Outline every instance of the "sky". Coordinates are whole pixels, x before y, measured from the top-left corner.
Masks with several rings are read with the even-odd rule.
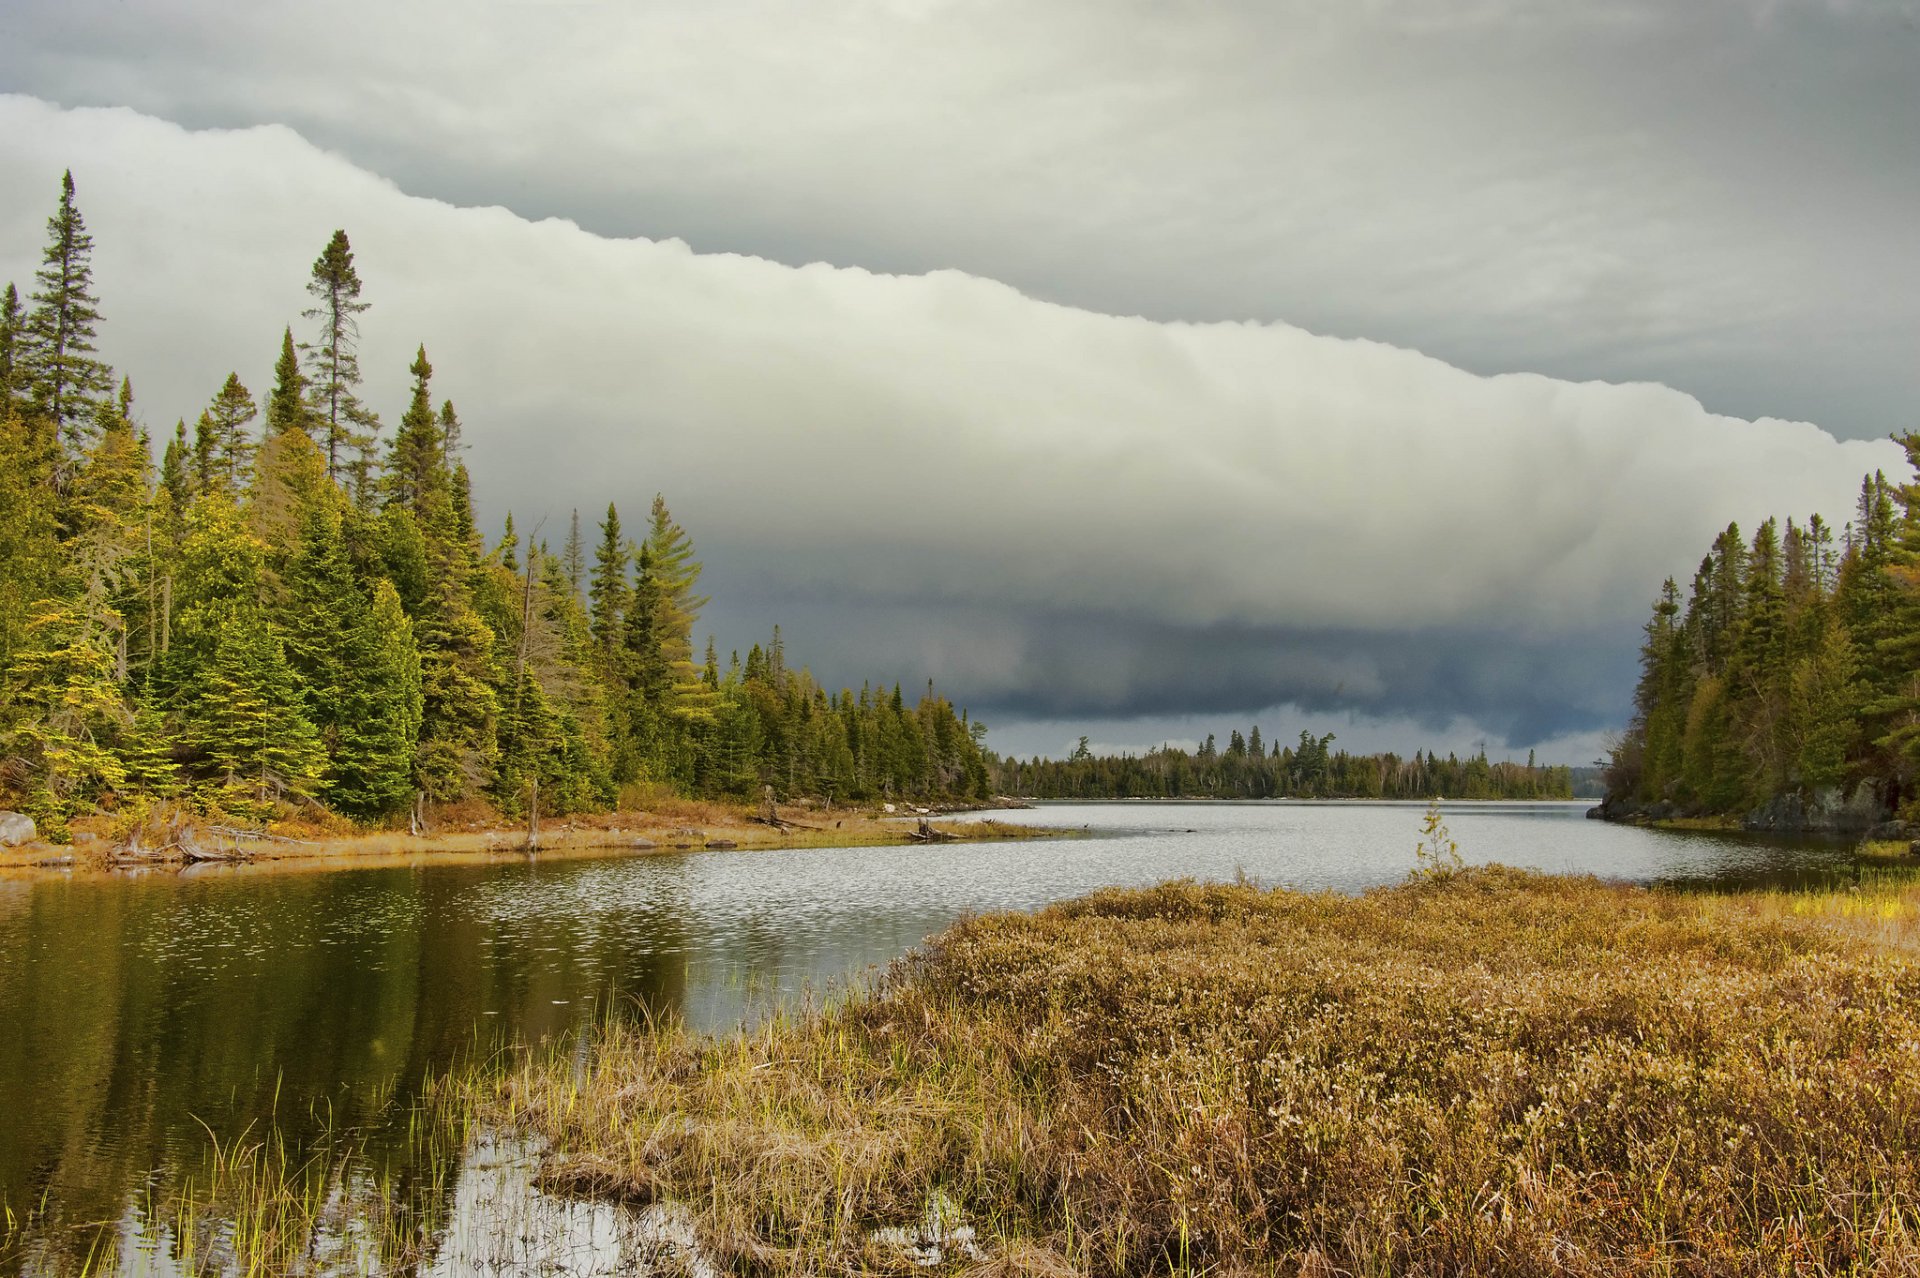
[[[1132,750],[1259,723],[1269,740],[1331,730],[1350,749],[1469,749],[1586,763],[1626,719],[1639,627],[1663,576],[1688,577],[1718,527],[1817,511],[1843,521],[1864,471],[1905,472],[1890,435],[1920,422],[1920,0],[1265,0],[1261,3],[873,0],[818,5],[537,0],[231,6],[208,0],[8,0],[0,18],[0,278],[28,284],[64,167],[95,238],[105,357],[131,376],[150,427],[197,414],[230,370],[264,391],[283,324],[301,334],[306,271],[335,227],[348,229],[369,300],[361,356],[373,405],[395,420],[418,342],[465,419],[479,504],[558,543],[575,508],[591,532],[610,500],[636,525],[657,490],[696,538],[723,652],[772,629],[831,686],[932,681],[987,722],[1002,752],[1063,754],[1077,739]]]

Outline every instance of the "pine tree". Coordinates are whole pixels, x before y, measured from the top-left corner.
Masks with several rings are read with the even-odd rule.
[[[358,300],[363,286],[355,270],[351,246],[344,230],[336,230],[312,269],[308,290],[317,304],[303,313],[303,317],[317,322],[317,339],[300,347],[307,357],[312,411],[327,458],[329,478],[341,483],[348,478],[356,455],[373,444],[379,421],[362,403],[357,395],[361,379],[358,361],[359,318],[371,305]]]
[[[283,344],[274,368],[275,382],[266,404],[266,435],[269,440],[281,433],[293,429],[306,429],[311,419],[308,382],[301,369],[290,327],[283,330]]]
[[[48,223],[48,239],[32,299],[34,306],[26,322],[26,340],[23,363],[36,409],[54,423],[71,445],[82,446],[90,436],[96,408],[110,396],[112,383],[109,367],[93,357],[100,313],[92,282],[90,261],[92,241],[74,201],[74,185],[70,171],[63,175],[60,203]]]

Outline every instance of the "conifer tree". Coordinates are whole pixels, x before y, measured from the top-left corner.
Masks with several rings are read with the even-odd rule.
[[[22,360],[36,410],[52,421],[71,445],[82,446],[91,434],[95,409],[111,395],[111,373],[106,365],[94,357],[100,306],[92,289],[91,262],[92,238],[75,203],[74,185],[70,170],[63,175],[60,203],[48,223],[48,240],[32,297],[33,308],[26,321],[26,342]]]
[[[392,438],[385,479],[387,502],[401,504],[419,513],[429,490],[447,483],[448,470],[439,423],[430,403],[430,381],[433,371],[422,344],[410,369],[414,379],[410,403]]]
[[[17,409],[0,412],[0,528],[6,531],[0,538],[0,674],[26,644],[35,602],[55,597],[62,564],[54,486],[57,448],[49,432],[34,428]]]
[[[329,478],[341,483],[348,479],[356,456],[374,443],[379,421],[362,403],[357,392],[361,381],[357,353],[359,318],[371,305],[358,299],[363,288],[354,266],[352,249],[345,231],[337,229],[313,265],[308,291],[317,303],[302,316],[316,322],[316,340],[300,344],[309,365],[308,383],[313,416],[327,457]]]
[[[287,430],[307,427],[311,419],[308,382],[302,372],[290,326],[284,329],[281,351],[275,365],[275,383],[267,401],[265,417],[266,436],[269,440]]]
[[[574,508],[570,514],[569,533],[564,547],[561,561],[570,591],[577,598],[580,593],[585,573],[584,550],[581,535],[578,509]]]
[[[465,448],[462,439],[463,427],[456,413],[453,402],[449,399],[442,403],[438,424],[442,449],[446,465],[450,470],[459,463],[459,453]]]
[[[420,662],[411,625],[390,582],[376,580],[371,599],[355,579],[343,546],[341,515],[334,502],[315,501],[306,513],[297,554],[287,574],[287,655],[309,692],[310,714],[327,757],[323,797],[333,809],[364,818],[404,809],[413,791],[413,761],[422,715]]]
[[[609,661],[621,635],[623,616],[628,604],[628,576],[629,553],[623,539],[617,508],[609,502],[606,519],[600,525],[602,536],[597,553],[590,589],[592,635]]]
[[[26,403],[23,388],[24,374],[22,356],[26,339],[25,317],[16,286],[10,281],[0,295],[0,419]]]
[[[258,446],[253,436],[252,425],[259,413],[251,394],[234,373],[230,374],[200,419],[195,442],[196,469],[203,490],[217,487],[228,492],[239,492],[250,476],[254,457]]]
[[[34,607],[24,643],[8,667],[4,709],[0,711],[0,758],[30,814],[46,824],[56,837],[64,833],[65,821],[126,781],[125,767],[113,746],[131,719],[115,677],[111,638],[76,607],[45,599]]]
[[[325,750],[308,714],[302,687],[287,661],[281,643],[258,608],[240,608],[221,618],[211,636],[208,657],[181,689],[187,744],[198,751],[201,773],[209,781],[212,802],[235,815],[256,818],[268,815],[282,798],[315,796],[325,764]]]

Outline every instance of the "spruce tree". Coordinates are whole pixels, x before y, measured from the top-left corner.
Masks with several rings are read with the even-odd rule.
[[[385,476],[385,495],[388,503],[399,503],[419,513],[429,490],[446,483],[447,465],[439,423],[430,403],[430,381],[433,371],[422,344],[410,369],[414,379],[410,403],[392,438]]]
[[[289,325],[284,331],[281,350],[275,365],[275,383],[267,401],[265,417],[266,436],[269,440],[288,429],[306,429],[311,419],[308,382],[302,372]]]
[[[328,463],[328,477],[339,483],[349,479],[357,457],[374,443],[379,421],[359,400],[360,373],[357,355],[360,317],[371,305],[358,299],[363,288],[355,270],[351,246],[344,230],[336,230],[312,268],[308,291],[317,303],[301,314],[316,323],[316,339],[299,347],[307,356],[312,411]]]
[[[326,778],[321,794],[330,808],[358,817],[375,817],[404,809],[412,793],[413,761],[422,714],[420,664],[411,625],[390,582],[376,580],[371,599],[355,578],[343,544],[341,514],[332,501],[315,501],[306,513],[298,552],[287,573],[285,625],[287,656],[309,691],[309,712],[327,756]]]
[[[211,635],[208,656],[181,688],[186,743],[198,752],[199,770],[208,782],[208,798],[222,810],[247,818],[267,818],[282,799],[316,796],[325,766],[325,751],[309,715],[303,690],[263,612],[258,607],[242,607],[222,618]]]
[[[24,371],[22,361],[26,337],[24,311],[15,285],[10,281],[0,295],[0,419],[24,404],[26,398],[23,392]]]
[[[125,766],[114,747],[132,718],[118,685],[111,635],[74,605],[45,599],[33,608],[24,642],[6,670],[6,696],[0,700],[0,769],[30,815],[46,824],[56,838],[64,833],[66,821],[126,782]]]
[[[0,413],[0,528],[6,531],[0,538],[0,673],[4,673],[15,656],[26,644],[36,602],[54,597],[60,590],[58,583],[63,567],[54,484],[58,452],[50,433],[29,423],[17,409]]]
[[[568,536],[564,547],[561,561],[571,594],[577,598],[580,593],[585,573],[584,551],[581,537],[578,508],[571,510]]]
[[[258,446],[251,426],[259,413],[251,394],[234,373],[230,374],[201,417],[195,446],[197,470],[203,487],[238,492],[251,476],[252,464]]]
[[[597,553],[589,592],[591,628],[595,640],[609,661],[621,637],[623,617],[628,604],[628,575],[629,553],[623,538],[616,506],[610,502],[605,521],[600,525],[602,536]]]
[[[70,171],[63,175],[60,203],[48,223],[48,240],[32,297],[33,308],[26,321],[26,343],[22,360],[36,410],[51,420],[70,444],[81,447],[91,435],[96,408],[111,395],[111,370],[94,356],[100,312],[91,277],[92,240],[74,201],[74,185]]]
[[[450,399],[443,402],[438,422],[442,449],[446,466],[450,469],[458,464],[459,454],[463,449],[462,434],[463,428]]]

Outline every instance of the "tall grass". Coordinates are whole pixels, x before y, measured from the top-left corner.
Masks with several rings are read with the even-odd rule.
[[[1855,924],[1846,899],[1673,894],[1495,869],[1439,872],[1357,898],[1181,883],[1146,891],[1109,891],[1037,913],[968,919],[894,967],[877,989],[830,1007],[773,1019],[755,1032],[708,1040],[672,1026],[609,1028],[588,1071],[569,1061],[529,1062],[497,1086],[490,1111],[553,1141],[552,1183],[574,1191],[686,1203],[707,1253],[740,1273],[887,1272],[911,1267],[884,1231],[949,1203],[974,1228],[981,1272],[1067,1274],[1887,1274],[1920,1272],[1920,966],[1881,940],[1913,939],[1910,911],[1890,938]]]
[[[404,1128],[380,1149],[359,1132],[334,1130],[318,1112],[322,1131],[298,1151],[290,1146],[278,1126],[270,1122],[224,1139],[209,1127],[199,1164],[151,1186],[123,1219],[50,1231],[45,1220],[6,1215],[0,1219],[0,1259],[13,1255],[28,1273],[91,1275],[156,1272],[248,1278],[295,1274],[390,1274],[416,1271],[440,1238],[450,1184],[470,1135],[471,1090],[482,1075],[472,1072],[461,1081],[439,1080],[404,1115]]]

